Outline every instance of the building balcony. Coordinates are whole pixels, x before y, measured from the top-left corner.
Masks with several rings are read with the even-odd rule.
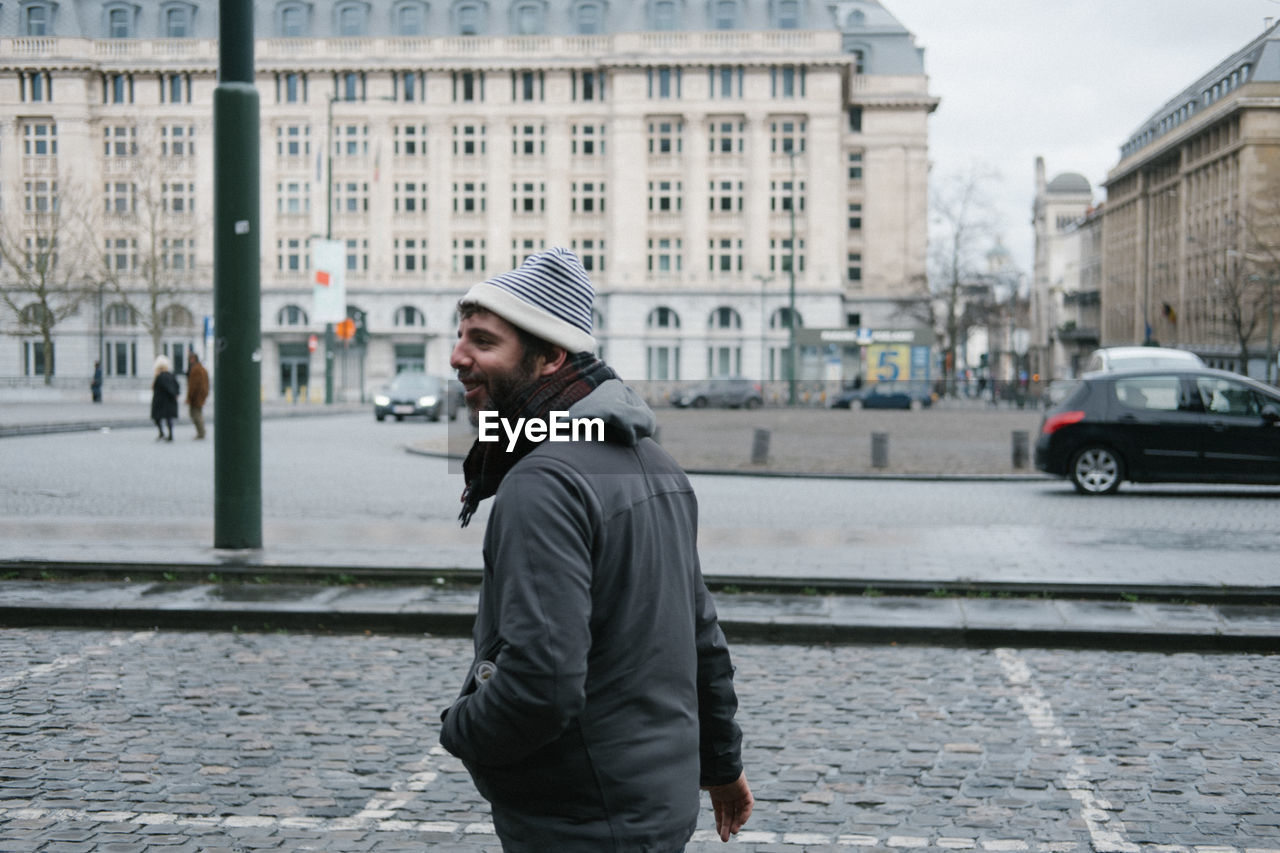
[[[27,156],[22,159],[23,176],[53,176],[57,174],[57,156],[48,156]]]

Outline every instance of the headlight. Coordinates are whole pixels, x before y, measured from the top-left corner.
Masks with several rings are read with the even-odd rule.
[[[418,404],[420,407],[427,408],[434,406],[437,401],[437,397],[428,395],[420,398]]]
[[[375,395],[374,400],[376,406],[385,407],[390,404],[390,398],[385,395]]]

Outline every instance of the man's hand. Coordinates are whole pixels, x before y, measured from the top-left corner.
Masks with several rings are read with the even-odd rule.
[[[737,834],[752,813],[754,801],[744,773],[736,781],[727,784],[705,788],[709,793],[713,805],[716,827],[722,841],[727,842],[731,835]]]

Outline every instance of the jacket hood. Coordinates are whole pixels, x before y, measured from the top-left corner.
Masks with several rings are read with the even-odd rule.
[[[610,379],[602,383],[587,396],[570,407],[569,412],[571,418],[600,418],[605,422],[606,433],[615,440],[627,446],[634,446],[643,438],[652,436],[656,428],[656,417],[650,408],[634,389],[617,379]]]

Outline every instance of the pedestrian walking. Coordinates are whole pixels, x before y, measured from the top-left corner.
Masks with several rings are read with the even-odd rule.
[[[150,414],[159,431],[158,440],[173,441],[173,419],[178,416],[178,398],[180,391],[178,382],[172,371],[171,363],[166,356],[160,355],[155,359]],[[168,431],[167,438],[165,432],[166,426]]]
[[[197,354],[192,349],[188,354],[187,391],[186,400],[189,410],[189,415],[196,429],[196,439],[201,440],[205,438],[205,424],[202,410],[209,393],[209,379],[207,371],[201,363]]]
[[[95,361],[94,367],[94,371],[90,386],[93,403],[102,403],[102,397],[103,374],[100,361]]]
[[[483,429],[465,461],[462,524],[466,526],[481,501],[494,497],[483,544],[484,574],[474,632],[475,659],[457,701],[442,714],[441,743],[467,766],[480,793],[490,802],[496,832],[506,853],[678,853],[696,828],[700,786],[710,792],[718,834],[725,842],[745,824],[754,804],[741,762],[741,738],[730,654],[699,567],[696,543],[697,502],[688,478],[652,437],[657,422],[648,405],[593,353],[592,320],[593,287],[575,254],[559,248],[531,256],[520,268],[473,286],[460,302],[458,339],[451,357],[475,424],[495,413],[507,425],[556,422],[556,412],[601,425],[594,435],[571,441],[539,441],[527,428],[516,441],[486,441]]]

